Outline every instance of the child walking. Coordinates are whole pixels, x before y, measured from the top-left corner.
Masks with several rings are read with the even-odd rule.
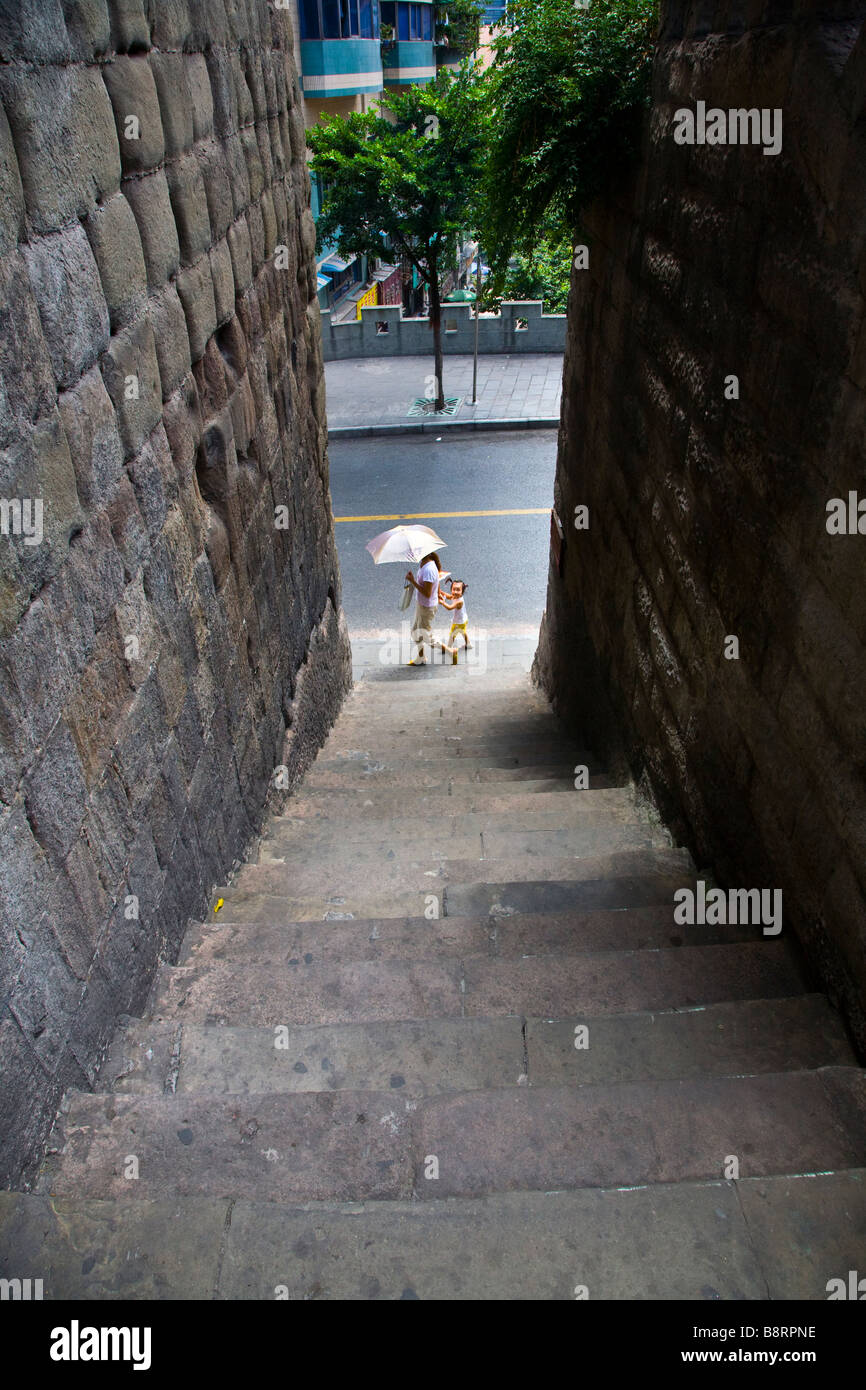
[[[465,605],[464,597],[467,586],[464,581],[452,580],[450,598],[442,591],[438,592],[441,605],[452,612],[452,620],[449,634],[448,643],[454,641],[454,645],[445,645],[444,649],[452,655],[452,663],[457,665],[458,653],[458,647],[455,640],[457,634],[462,634],[465,650],[472,649],[468,634],[468,617]]]

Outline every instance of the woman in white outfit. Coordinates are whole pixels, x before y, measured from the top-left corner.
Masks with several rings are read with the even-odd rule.
[[[424,652],[425,645],[429,645],[432,658],[433,636],[433,628],[438,602],[441,565],[438,554],[434,552],[423,557],[416,577],[408,570],[406,580],[413,585],[418,594],[413,622],[412,637],[418,648],[417,657],[408,663],[414,666],[428,664]]]

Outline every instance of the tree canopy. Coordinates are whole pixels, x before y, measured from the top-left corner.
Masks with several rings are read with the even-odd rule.
[[[430,291],[430,316],[436,360],[437,400],[444,407],[441,364],[440,295],[443,278],[453,270],[458,238],[477,222],[479,193],[487,150],[489,115],[484,82],[477,67],[467,59],[457,70],[442,70],[432,83],[386,93],[377,109],[324,120],[306,132],[313,156],[312,168],[323,179],[325,195],[317,230],[321,243],[335,242],[341,254],[363,253],[385,259],[404,258],[414,267]]]
[[[485,240],[497,278],[501,278],[514,251],[529,255],[539,226],[556,222],[565,235],[574,235],[584,208],[606,187],[612,174],[637,154],[644,112],[649,102],[657,0],[590,0],[586,7],[577,7],[574,0],[515,0],[508,10],[508,22],[493,41],[495,60],[490,72],[492,117],[491,145],[486,186]]]

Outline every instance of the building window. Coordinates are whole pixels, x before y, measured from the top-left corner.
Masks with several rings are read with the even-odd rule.
[[[299,0],[300,35],[302,39],[318,39],[320,35],[320,24],[318,0]]]
[[[342,37],[340,27],[340,0],[320,0],[322,20],[321,37],[325,39],[337,39]]]
[[[357,37],[359,33],[358,8],[357,0],[339,0],[341,29],[341,37]]]
[[[394,25],[395,21],[393,15],[396,9],[396,34],[399,39],[405,41],[432,41],[433,31],[432,5],[413,3],[406,3],[402,0],[397,3],[389,3],[385,0],[382,6],[382,22]]]
[[[379,21],[377,0],[298,0],[299,10],[300,36],[302,40],[341,39],[356,37],[375,39],[379,37]]]

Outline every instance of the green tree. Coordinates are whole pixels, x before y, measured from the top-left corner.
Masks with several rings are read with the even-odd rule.
[[[445,43],[451,48],[464,54],[472,53],[478,48],[481,18],[484,12],[484,5],[477,0],[442,0],[435,4],[435,37],[437,44]]]
[[[437,410],[444,409],[441,327],[441,290],[445,278],[455,265],[458,237],[475,221],[486,152],[488,113],[485,79],[475,65],[467,61],[457,71],[440,71],[433,83],[384,94],[378,109],[323,121],[306,132],[314,169],[324,180],[324,201],[317,227],[321,243],[336,240],[340,253],[362,253],[383,258],[394,252],[414,266],[429,292]]]
[[[501,297],[508,300],[542,299],[544,313],[562,313],[566,312],[571,275],[573,253],[571,236],[564,234],[558,225],[543,220],[530,248],[527,252],[516,252],[509,262],[501,289]]]
[[[508,24],[493,41],[495,57],[491,72],[492,140],[487,179],[487,209],[483,232],[497,286],[503,285],[514,252],[531,257],[541,225],[558,225],[560,235],[573,239],[583,210],[638,153],[644,114],[649,102],[657,0],[590,0],[586,7],[577,7],[574,0],[517,0],[509,7]]]

